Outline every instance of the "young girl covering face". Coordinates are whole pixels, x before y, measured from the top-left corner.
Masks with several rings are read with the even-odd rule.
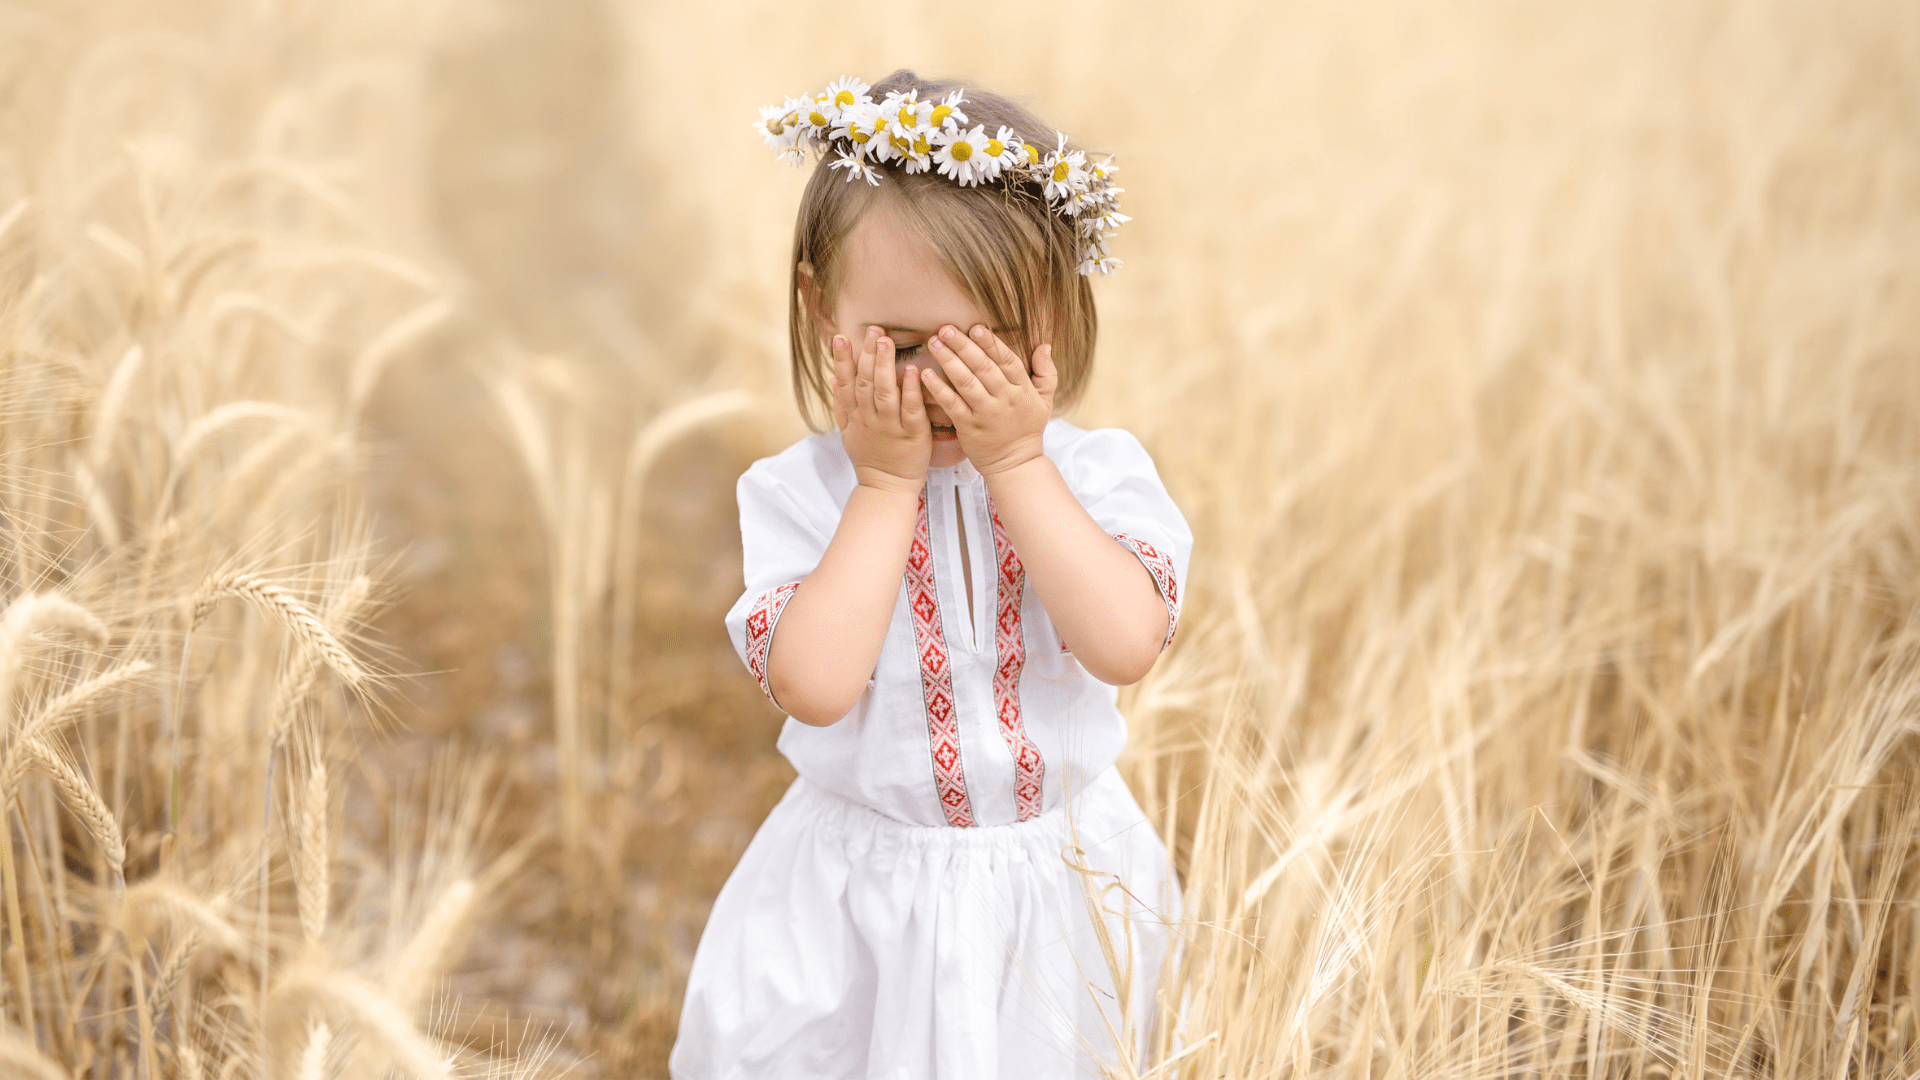
[[[815,102],[837,105],[836,116],[813,115],[816,146],[831,120],[902,148],[891,160],[867,151],[864,168],[818,165],[797,223],[792,323],[796,395],[804,412],[829,411],[835,426],[751,467],[738,484],[747,590],[726,620],[737,649],[763,689],[789,716],[777,744],[800,773],[721,890],[696,954],[671,1067],[675,1077],[1087,1077],[1144,1047],[1177,894],[1166,852],[1112,766],[1126,737],[1113,688],[1143,677],[1173,635],[1191,535],[1138,442],[1120,429],[1083,431],[1052,415],[1077,395],[1090,368],[1095,322],[1085,260],[1087,197],[1037,181],[1068,148],[1007,100],[898,73],[870,89],[843,81]],[[954,166],[971,123],[974,149],[1020,165],[983,180]],[[1093,888],[1128,970],[1116,986],[1086,902]],[[873,130],[865,99],[891,104],[891,129]]]

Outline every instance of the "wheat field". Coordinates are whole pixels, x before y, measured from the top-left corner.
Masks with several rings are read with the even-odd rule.
[[[1580,7],[1515,0],[1388,0],[796,9],[773,3],[287,0],[0,3],[0,572],[0,1074],[39,1078],[663,1077],[687,968],[712,896],[793,773],[772,749],[778,718],[732,655],[719,619],[740,588],[733,478],[803,433],[786,384],[785,262],[803,174],[775,164],[748,128],[756,106],[838,77],[910,67],[1023,96],[1083,144],[1118,154],[1127,210],[1091,392],[1071,419],[1138,433],[1197,534],[1181,636],[1144,682],[1125,690],[1127,779],[1177,857],[1186,903],[1148,1059],[1114,1062],[1116,1077],[1909,1077],[1920,1064],[1920,8],[1892,0],[1636,0]]]

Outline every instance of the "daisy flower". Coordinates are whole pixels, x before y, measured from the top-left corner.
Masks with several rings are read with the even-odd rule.
[[[848,172],[847,181],[852,182],[856,177],[865,180],[869,185],[878,186],[880,182],[879,171],[876,167],[864,161],[862,157],[843,148],[838,151],[840,157],[830,164],[828,168],[835,169],[845,168]]]
[[[1099,213],[1083,215],[1077,218],[1079,234],[1085,237],[1108,234],[1126,222],[1131,220],[1130,216],[1120,212],[1117,206],[1110,205]]]
[[[1058,145],[1055,151],[1045,156],[1040,163],[1043,172],[1044,192],[1049,201],[1056,202],[1068,199],[1085,191],[1089,180],[1083,151],[1066,151],[1066,136],[1060,132]]]
[[[939,104],[932,106],[927,120],[933,127],[951,130],[961,130],[969,119],[964,112],[959,111],[958,107],[964,99],[963,91],[957,89],[951,93]]]
[[[827,85],[826,94],[830,101],[836,108],[844,110],[857,105],[871,105],[871,100],[868,96],[870,85],[853,76],[847,76]]]
[[[821,138],[826,138],[830,130],[839,122],[839,109],[829,94],[821,94],[802,105],[799,111],[800,124],[807,129],[807,134]]]
[[[1065,203],[1068,212],[1077,215],[1087,215],[1113,205],[1117,194],[1124,190],[1118,186],[1093,180],[1079,190],[1072,193]]]
[[[882,103],[881,112],[891,126],[897,126],[896,134],[916,132],[925,127],[930,127],[934,103],[919,101],[917,89],[903,92],[890,93]]]
[[[925,172],[931,167],[933,150],[929,134],[925,132],[917,132],[903,148],[898,145],[906,140],[896,139],[896,146],[901,149],[901,155],[905,161],[904,168],[910,175]]]
[[[986,162],[991,162],[990,171],[983,178],[989,180],[996,178],[1001,170],[1013,168],[1019,163],[1026,160],[1023,145],[1018,135],[1009,127],[1002,125],[994,137],[987,140],[981,153]],[[976,126],[975,131],[983,130]]]
[[[759,108],[760,118],[754,125],[754,129],[763,136],[769,149],[784,157],[787,151],[794,148],[801,134],[799,116],[803,103],[789,97],[782,105]]]
[[[941,175],[952,178],[962,186],[973,186],[996,175],[1000,166],[987,153],[988,142],[982,126],[977,125],[970,130],[953,133],[931,156]]]
[[[1119,259],[1111,256],[1098,254],[1089,249],[1084,258],[1077,268],[1079,274],[1085,277],[1097,272],[1103,275],[1109,275],[1123,264]]]
[[[869,100],[841,107],[837,123],[828,136],[835,140],[847,139],[854,143],[864,154],[874,135],[880,131],[881,109]]]

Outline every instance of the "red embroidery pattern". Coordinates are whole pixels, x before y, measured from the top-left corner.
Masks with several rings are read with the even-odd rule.
[[[784,607],[797,589],[797,582],[779,586],[760,595],[756,600],[746,620],[746,655],[748,668],[769,700],[774,700],[767,677],[766,666],[773,630]]]
[[[1042,808],[1045,765],[1041,753],[1024,730],[1018,686],[1026,655],[1020,609],[1024,583],[1024,566],[1012,547],[990,498],[988,502],[998,573],[996,637],[997,663],[993,683],[996,710],[1002,735],[1016,763],[1015,795],[1018,820],[1025,821],[1037,816]]]
[[[959,827],[975,825],[962,767],[952,676],[937,597],[928,522],[927,492],[924,486],[920,495],[917,521],[907,560],[905,576],[919,662],[932,763],[937,791],[948,825]]]
[[[1173,565],[1169,557],[1147,542],[1122,534],[1113,534],[1113,539],[1132,550],[1141,561],[1154,580],[1166,604],[1168,615],[1168,630],[1163,649],[1173,641],[1180,603],[1177,581]]]

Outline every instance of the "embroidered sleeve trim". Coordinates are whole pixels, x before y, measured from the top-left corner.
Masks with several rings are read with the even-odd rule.
[[[932,766],[937,794],[949,826],[966,827],[975,825],[963,771],[951,669],[937,595],[928,519],[927,492],[924,486],[919,498],[917,522],[908,555],[905,577],[918,657]]]
[[[797,583],[789,583],[764,592],[756,600],[746,620],[746,651],[747,665],[762,691],[777,707],[779,703],[774,699],[767,676],[767,661],[774,629],[782,611],[797,589]]]
[[[1025,581],[1023,564],[1012,546],[990,497],[988,503],[998,573],[996,633],[997,664],[993,684],[996,711],[1003,738],[1015,762],[1015,798],[1018,821],[1026,821],[1039,815],[1043,803],[1045,762],[1038,748],[1024,729],[1019,689],[1019,683],[1026,656],[1023,625],[1020,611]]]
[[[1173,564],[1169,556],[1147,542],[1124,534],[1113,534],[1113,539],[1129,549],[1138,557],[1153,579],[1166,605],[1168,617],[1168,630],[1162,648],[1170,644],[1174,637],[1180,605],[1179,587]]]

